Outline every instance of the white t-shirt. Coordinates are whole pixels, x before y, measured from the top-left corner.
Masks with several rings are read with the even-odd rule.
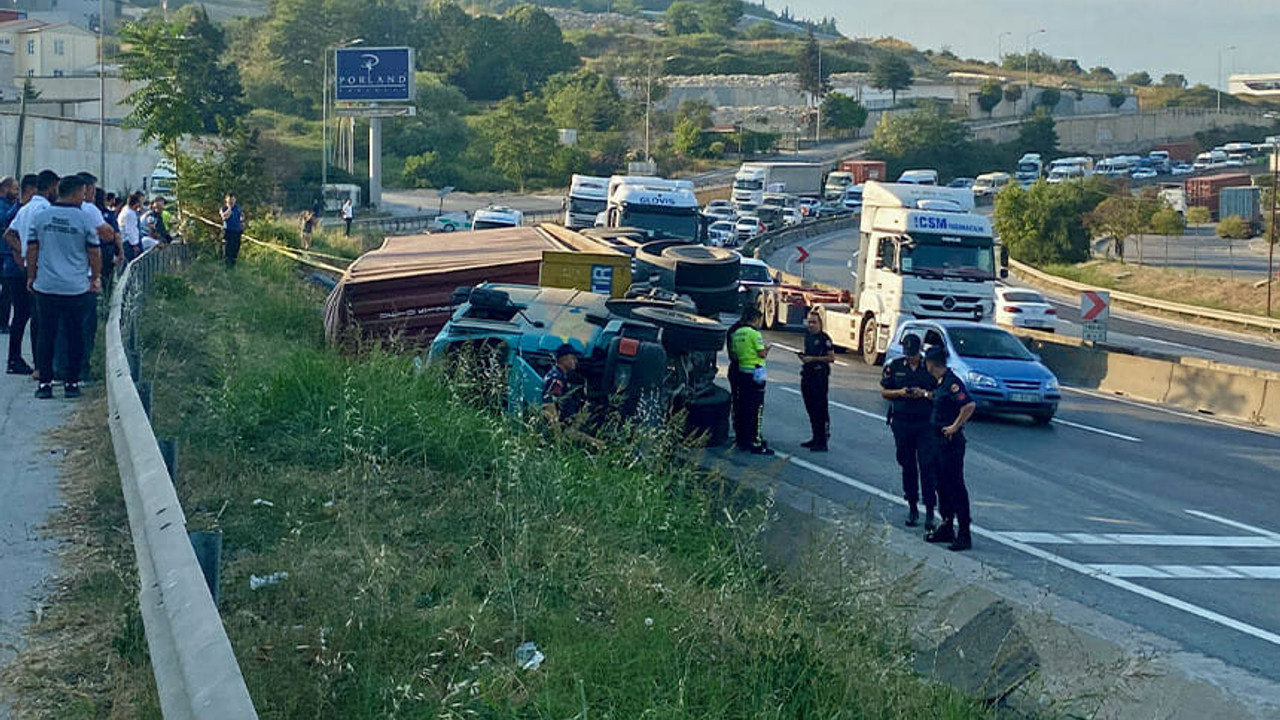
[[[344,204],[342,208],[342,215],[343,219],[354,219],[354,209],[352,205],[348,204]]]
[[[96,231],[103,225],[107,224],[102,213],[94,203],[88,202],[81,202],[81,209],[89,223]]]
[[[20,208],[10,226],[19,236],[21,243],[21,253],[24,260],[27,254],[28,243],[30,238],[32,219],[42,210],[49,207],[51,203],[43,196],[36,194],[30,200]]]
[[[140,219],[137,212],[126,205],[120,211],[117,216],[121,237],[123,242],[131,246],[139,246],[141,239]]]

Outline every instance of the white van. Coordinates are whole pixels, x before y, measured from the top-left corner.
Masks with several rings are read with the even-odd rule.
[[[934,186],[938,185],[939,176],[936,170],[928,169],[904,170],[899,177],[896,183],[903,184],[926,185]]]
[[[975,180],[972,189],[975,197],[982,197],[993,196],[997,194],[1011,183],[1012,179],[1010,174],[1005,172],[992,172],[979,175]]]
[[[1193,164],[1193,168],[1197,171],[1216,169],[1227,166],[1228,158],[1226,151],[1214,149],[1210,151],[1204,152],[1197,155]]]

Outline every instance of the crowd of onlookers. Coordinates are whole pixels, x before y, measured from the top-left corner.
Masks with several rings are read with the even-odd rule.
[[[36,398],[52,398],[54,381],[62,381],[66,397],[79,397],[81,380],[89,379],[89,362],[97,332],[100,296],[108,295],[116,272],[149,248],[172,241],[163,196],[147,200],[141,192],[123,196],[105,192],[91,173],[83,172],[61,177],[51,169],[35,174],[0,178],[0,227],[5,243],[0,249],[3,286],[0,296],[0,333],[8,333],[7,374],[29,376],[37,381]],[[23,339],[29,330],[34,368],[23,357]]]

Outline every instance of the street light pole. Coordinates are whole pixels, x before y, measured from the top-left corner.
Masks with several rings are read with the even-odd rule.
[[[98,67],[100,96],[99,97],[99,140],[100,144],[98,176],[100,186],[107,186],[105,171],[106,140],[105,121],[105,70],[104,29],[106,18],[106,0],[100,0],[99,4],[98,35]]]
[[[1222,84],[1222,55],[1224,51],[1234,51],[1237,47],[1233,45],[1225,48],[1219,49],[1217,56],[1217,90],[1216,95],[1217,99],[1216,104],[1217,105],[1216,112],[1221,114]]]
[[[1267,316],[1272,318],[1272,287],[1276,281],[1274,263],[1274,256],[1277,239],[1277,206],[1280,202],[1280,144],[1273,148],[1272,167],[1272,180],[1271,189],[1272,199],[1271,218],[1268,243],[1267,300]]]
[[[1039,29],[1026,35],[1024,46],[1025,76],[1025,82],[1026,86],[1024,111],[1029,111],[1030,107],[1031,99],[1030,62],[1030,41],[1032,37],[1038,34],[1045,33],[1046,29]]]
[[[818,102],[816,103],[817,111],[817,120],[816,127],[815,144],[819,144],[821,140],[822,114],[822,105],[824,92],[822,69],[821,46],[819,41],[818,48],[817,66],[818,70]]]
[[[1004,37],[1007,36],[1012,35],[1012,31],[1006,31],[998,34],[997,39],[997,65],[1002,67],[1003,59],[1003,49],[1002,42]]]

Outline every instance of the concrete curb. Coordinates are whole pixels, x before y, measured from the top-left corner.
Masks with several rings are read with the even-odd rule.
[[[186,521],[144,406],[135,386],[122,331],[125,309],[135,312],[157,270],[170,269],[186,257],[185,248],[159,246],[142,255],[125,269],[112,296],[106,331],[106,378],[110,430],[126,504],[139,574],[139,604],[164,719],[218,720],[251,720],[257,717],[230,643],[187,534]]]

